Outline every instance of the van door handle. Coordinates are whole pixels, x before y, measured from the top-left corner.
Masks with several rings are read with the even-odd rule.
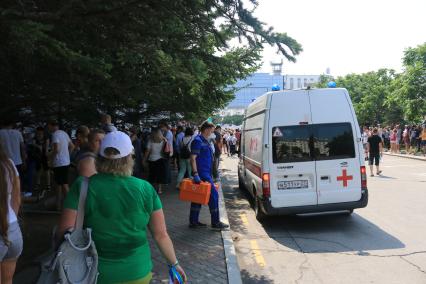
[[[327,180],[330,178],[327,176],[321,176],[321,180]]]

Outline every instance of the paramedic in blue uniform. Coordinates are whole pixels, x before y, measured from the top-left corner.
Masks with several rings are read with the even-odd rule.
[[[208,139],[213,135],[215,125],[207,121],[200,126],[200,134],[195,137],[191,145],[191,164],[193,171],[192,173],[194,182],[199,183],[203,181],[211,183],[211,190],[209,202],[209,206],[211,217],[211,227],[218,230],[227,229],[229,225],[222,223],[219,218],[218,197],[218,193],[215,187],[212,176],[213,156],[213,151]],[[190,228],[195,228],[204,227],[207,225],[199,222],[199,216],[201,208],[201,204],[191,203],[190,218]]]

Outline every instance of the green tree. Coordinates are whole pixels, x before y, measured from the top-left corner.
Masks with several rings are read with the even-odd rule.
[[[242,124],[244,117],[244,115],[233,115],[229,116],[224,116],[221,121],[222,124],[231,124],[236,125],[238,126]]]
[[[328,82],[334,80],[336,83],[337,87],[346,88],[350,95],[358,120],[360,124],[383,123],[387,123],[395,121],[396,116],[401,118],[402,114],[401,108],[390,100],[394,80],[397,75],[393,70],[383,69],[378,70],[378,71],[361,74],[351,74],[335,79],[332,76],[322,75],[316,87],[326,88]]]
[[[373,123],[379,123],[388,122],[388,114],[390,108],[396,108],[398,107],[386,103],[391,91],[391,84],[395,77],[395,73],[393,70],[381,69],[375,72],[370,72],[362,74],[350,74],[343,77],[339,77],[336,81],[337,86],[346,88],[350,95],[360,124]]]
[[[351,74],[335,79],[337,87],[344,87],[349,91],[358,119],[361,124],[382,122],[387,124],[405,122],[420,122],[426,114],[426,43],[415,48],[410,48],[405,51],[403,60],[405,69],[403,73],[397,74],[394,70],[382,69],[377,71],[360,74]],[[333,77],[322,75],[315,87],[326,88],[329,81],[333,80]]]
[[[334,81],[334,77],[329,75],[321,74],[319,78],[319,81],[315,85],[316,88],[327,88],[328,86],[327,87],[328,82],[333,81]]]
[[[168,1],[164,0],[70,1],[17,1],[7,0],[0,3],[0,65],[1,87],[0,113],[5,116],[45,118],[54,115],[61,117],[68,121],[76,120],[87,123],[95,121],[100,112],[108,112],[121,119],[132,120],[166,111],[183,114],[189,119],[205,116],[226,105],[233,97],[233,90],[226,87],[256,70],[259,66],[260,52],[265,44],[274,45],[289,61],[295,61],[295,57],[302,49],[299,43],[284,33],[278,33],[255,18],[252,9],[247,9],[240,0],[225,1],[217,0],[186,0]],[[243,44],[233,48],[229,43],[238,38]],[[255,8],[258,3],[254,0],[249,1]]]
[[[393,85],[394,89],[391,97],[391,101],[402,106],[405,119],[409,121],[417,122],[421,121],[426,114],[426,43],[425,43],[414,48],[410,48],[405,51],[404,54],[403,62],[405,70],[400,76],[398,76]]]

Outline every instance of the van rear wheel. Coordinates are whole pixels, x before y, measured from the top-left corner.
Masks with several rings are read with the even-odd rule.
[[[242,179],[238,173],[238,180],[239,188],[240,190],[244,190],[245,188],[244,184],[242,180]]]
[[[260,199],[256,196],[255,195],[253,202],[254,208],[256,219],[260,222],[264,221],[266,217],[265,213],[262,211],[261,206]]]

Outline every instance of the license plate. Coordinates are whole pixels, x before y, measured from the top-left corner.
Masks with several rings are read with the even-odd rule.
[[[308,188],[308,180],[295,180],[291,181],[279,181],[277,185],[278,189],[281,190],[297,189]]]

